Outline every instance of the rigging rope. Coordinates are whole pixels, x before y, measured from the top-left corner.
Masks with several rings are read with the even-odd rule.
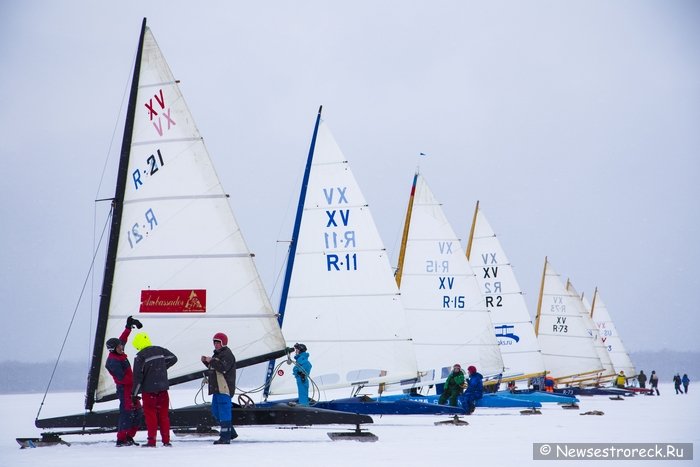
[[[54,377],[63,352],[71,329],[75,320],[76,315],[92,272],[99,249],[98,247],[94,251],[88,272],[86,275],[83,285],[76,304],[67,330],[48,383],[38,410],[35,420],[38,420],[50,387]],[[102,231],[98,245],[99,246],[104,238],[105,233],[109,224],[109,220],[111,217],[111,211],[109,216],[108,216]]]

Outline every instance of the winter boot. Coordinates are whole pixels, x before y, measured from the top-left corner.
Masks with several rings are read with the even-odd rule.
[[[232,421],[221,421],[220,438],[212,444],[230,444],[232,432]]]

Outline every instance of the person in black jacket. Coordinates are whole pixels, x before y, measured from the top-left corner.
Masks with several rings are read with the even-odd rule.
[[[147,443],[142,447],[156,447],[156,434],[159,429],[163,446],[170,446],[169,393],[168,395],[169,383],[167,370],[177,362],[177,357],[167,349],[152,345],[149,337],[144,331],[134,337],[133,346],[139,351],[135,357],[133,371],[134,376],[133,397],[142,392],[142,401],[147,431]]]
[[[213,336],[214,351],[212,357],[202,356],[201,360],[207,367],[208,392],[212,397],[211,410],[214,417],[219,421],[221,429],[219,438],[213,444],[230,444],[231,439],[236,439],[238,435],[232,425],[232,397],[235,393],[236,371],[236,362],[234,354],[227,346],[228,338],[226,334],[219,332]]]
[[[637,380],[639,384],[640,388],[644,389],[646,387],[647,375],[645,375],[642,369],[637,377]]]
[[[674,386],[677,395],[678,393],[683,394],[683,391],[681,387],[682,381],[680,374],[677,373],[673,378]]]
[[[660,393],[658,387],[658,376],[655,371],[654,369],[651,374],[649,379],[650,387],[652,390],[652,395],[654,390],[656,391],[656,395],[660,395]]]

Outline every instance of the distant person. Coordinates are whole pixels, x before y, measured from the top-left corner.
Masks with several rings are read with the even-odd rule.
[[[617,376],[615,380],[615,387],[620,388],[625,388],[626,384],[626,377],[624,373],[625,372],[621,370]]]
[[[213,336],[214,351],[212,357],[201,356],[201,360],[207,367],[208,392],[212,397],[211,410],[213,415],[220,425],[220,438],[212,444],[230,444],[231,440],[239,437],[232,425],[232,397],[235,393],[236,373],[236,362],[234,354],[227,346],[228,338],[226,334],[219,332]]]
[[[169,383],[167,369],[173,366],[177,361],[177,357],[167,349],[152,345],[149,337],[144,331],[134,337],[133,345],[138,351],[134,361],[134,381],[133,396],[142,392],[144,414],[147,430],[147,443],[141,447],[156,447],[156,434],[159,429],[163,446],[171,447],[170,438],[169,401]]]
[[[539,391],[543,389],[544,385],[544,376],[537,376],[539,377],[534,377],[529,380],[529,386],[531,385],[533,390],[535,391]]]
[[[309,360],[309,354],[305,345],[301,343],[297,343],[294,345],[295,353],[295,363],[293,371],[296,380],[298,392],[298,404],[304,406],[309,406],[309,399],[308,395],[309,391],[309,376],[312,366]]]
[[[452,406],[457,407],[457,399],[462,393],[465,387],[465,375],[461,368],[461,364],[454,364],[452,371],[448,376],[444,384],[443,391],[438,401],[439,405],[444,405],[449,400],[449,405]]]
[[[649,380],[651,389],[652,389],[652,395],[654,390],[656,391],[656,395],[660,395],[660,393],[658,387],[658,376],[655,371],[656,370],[653,370],[650,376]]]
[[[645,375],[642,369],[637,377],[637,380],[639,384],[640,388],[644,389],[646,386],[647,379],[647,375]]]
[[[689,378],[687,374],[684,374],[681,380],[682,382],[685,394],[689,393],[688,392],[688,387],[690,382]]]
[[[133,327],[141,328],[142,324],[131,316],[127,318],[125,329],[118,338],[111,338],[106,341],[106,347],[109,352],[105,367],[113,378],[116,386],[116,393],[119,400],[119,416],[116,447],[139,445],[134,439],[141,422],[141,407],[138,399],[132,398],[133,382],[133,371],[127,355],[123,351]]]
[[[473,413],[475,409],[475,402],[483,397],[483,377],[474,366],[468,366],[468,382],[466,390],[460,398],[461,405],[465,409],[467,414]]]
[[[516,384],[514,380],[510,381],[509,381],[507,385],[507,390],[512,393],[515,393],[517,390]]]
[[[545,391],[553,394],[555,386],[555,382],[554,378],[550,376],[546,376],[544,381]]]
[[[683,390],[681,388],[682,380],[679,374],[678,373],[673,377],[674,387],[677,395],[678,393],[683,394]]]

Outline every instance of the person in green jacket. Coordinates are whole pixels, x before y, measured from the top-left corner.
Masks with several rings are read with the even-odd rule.
[[[461,368],[461,364],[455,364],[452,371],[445,381],[443,391],[439,399],[439,404],[444,405],[449,398],[449,405],[457,407],[457,399],[462,393],[465,386],[465,375]]]

